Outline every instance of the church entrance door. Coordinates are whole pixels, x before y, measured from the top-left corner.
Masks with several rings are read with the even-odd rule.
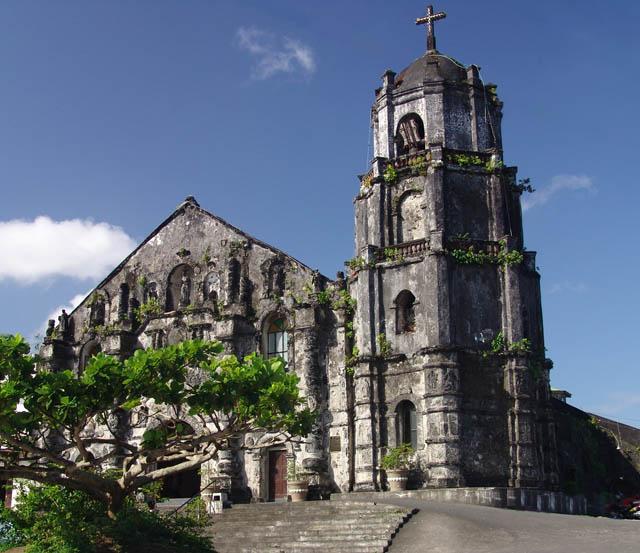
[[[287,485],[286,481],[287,465],[287,458],[285,450],[274,450],[269,451],[268,466],[268,491],[269,495],[268,500],[273,501],[280,499],[286,499],[287,495]]]

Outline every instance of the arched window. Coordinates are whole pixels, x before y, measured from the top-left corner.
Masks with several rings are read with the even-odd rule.
[[[95,355],[101,352],[102,350],[100,343],[97,340],[93,339],[83,345],[80,354],[80,360],[79,367],[81,370],[85,368],[88,361]]]
[[[236,259],[231,257],[227,269],[227,303],[235,303],[238,299],[240,290],[241,274],[241,263]]]
[[[398,295],[395,301],[396,313],[396,333],[400,334],[408,332],[413,332],[415,329],[415,306],[416,300],[414,295],[409,290],[403,290]]]
[[[403,400],[396,406],[396,441],[398,445],[406,443],[411,445],[415,450],[417,447],[417,435],[416,412],[414,404],[408,400]]]
[[[279,316],[275,316],[268,321],[266,325],[266,356],[270,358],[273,357],[280,357],[288,364],[288,333],[286,329],[286,322],[284,318]]]
[[[424,125],[421,118],[415,112],[404,116],[398,124],[395,138],[397,155],[402,155],[414,152],[419,150],[423,150],[425,146],[425,138]]]
[[[219,294],[218,292],[220,287],[220,278],[218,272],[209,272],[206,276],[203,283],[204,299],[205,301],[209,301],[215,304],[217,302]]]

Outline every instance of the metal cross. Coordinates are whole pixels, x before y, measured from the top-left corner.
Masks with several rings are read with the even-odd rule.
[[[429,52],[436,51],[436,43],[433,22],[442,19],[446,18],[446,13],[442,12],[434,13],[432,5],[428,5],[426,13],[426,17],[416,18],[416,25],[426,24],[427,28],[427,51]]]

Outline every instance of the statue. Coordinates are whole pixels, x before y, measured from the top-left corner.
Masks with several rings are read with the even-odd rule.
[[[47,338],[52,338],[55,331],[55,323],[54,319],[49,319],[47,325],[46,334],[45,334]]]
[[[181,279],[180,296],[180,304],[179,302],[180,307],[187,307],[190,303],[190,278],[184,273]]]
[[[150,282],[147,288],[147,301],[154,300],[158,300],[157,284],[154,282]]]
[[[60,339],[64,339],[68,336],[70,328],[70,318],[65,309],[62,309],[61,315],[58,317],[59,325]]]
[[[318,269],[314,269],[312,272],[311,279],[312,289],[313,287],[314,292],[318,292],[322,290],[322,282],[320,278],[320,274]]]

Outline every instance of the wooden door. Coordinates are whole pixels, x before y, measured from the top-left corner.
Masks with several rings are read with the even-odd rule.
[[[269,451],[268,468],[268,479],[269,501],[286,498],[287,494],[286,474],[287,472],[287,462],[286,451],[280,450],[278,451]]]

